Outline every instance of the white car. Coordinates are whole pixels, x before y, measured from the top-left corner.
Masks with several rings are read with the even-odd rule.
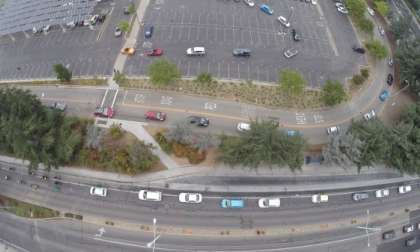
[[[255,2],[251,0],[243,0],[245,4],[246,4],[251,7],[255,6]]]
[[[375,12],[372,8],[368,7],[367,6],[367,10],[370,15],[373,16],[375,15]]]
[[[378,26],[379,33],[382,37],[383,36],[385,35],[385,31],[382,26]]]
[[[340,129],[338,126],[334,126],[327,128],[327,134],[330,135],[335,135],[339,133]]]
[[[157,191],[140,190],[138,196],[138,197],[140,200],[151,201],[160,201],[162,200],[162,196],[161,192]]]
[[[199,193],[180,193],[179,196],[179,201],[183,203],[201,203],[202,201],[202,195]]]
[[[344,4],[340,2],[336,2],[335,5],[337,8],[343,7],[344,9],[345,7],[345,5]]]
[[[251,125],[249,123],[241,122],[239,124],[238,122],[237,129],[238,131],[242,132],[249,131],[251,129]]]
[[[318,4],[317,3],[317,1],[315,0],[311,0],[311,3],[314,5]]]
[[[347,9],[344,7],[339,7],[338,6],[337,11],[343,14],[348,14],[349,13]]]
[[[97,196],[106,197],[107,195],[107,190],[106,188],[98,187],[91,187],[90,190],[90,195]]]
[[[203,47],[191,47],[193,48],[189,48],[186,50],[186,54],[190,56],[192,56],[199,55],[197,56],[205,55],[205,48]]]
[[[288,28],[289,26],[290,28],[290,22],[288,22],[288,20],[284,17],[283,16],[279,16],[277,19],[281,24]]]
[[[390,193],[389,190],[390,189],[382,189],[375,191],[375,196],[378,198],[388,197]]]
[[[324,194],[315,194],[317,195],[313,195],[312,198],[312,203],[321,203],[328,202],[328,195]]]
[[[276,208],[280,207],[280,198],[262,198],[258,200],[258,206],[261,208]]]
[[[405,186],[400,186],[398,187],[398,191],[400,194],[404,194],[410,192],[412,190],[411,185],[403,185]]]
[[[372,108],[372,110],[368,112],[363,116],[366,121],[367,119],[367,121],[372,119],[376,117],[376,114],[374,110]]]
[[[289,49],[285,51],[284,52],[284,56],[287,58],[291,58],[297,55],[298,54],[298,50],[293,48],[292,48],[290,49]]]

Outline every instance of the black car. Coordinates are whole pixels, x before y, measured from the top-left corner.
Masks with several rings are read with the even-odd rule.
[[[393,83],[393,76],[390,72],[387,77],[387,84],[391,86]]]
[[[365,49],[361,47],[355,46],[352,47],[353,51],[354,51],[358,53],[364,54],[365,53]]]
[[[249,49],[239,48],[237,48],[233,50],[233,54],[234,56],[238,56],[249,57],[251,54],[251,50]]]
[[[294,41],[299,41],[301,40],[301,36],[299,34],[296,30],[297,29],[292,29],[292,36]]]
[[[387,240],[391,239],[395,237],[395,231],[393,230],[389,230],[391,231],[387,231],[382,234],[382,238],[385,240]]]
[[[192,116],[188,118],[190,123],[193,124],[195,124],[200,127],[208,127],[209,125],[209,119],[204,117]]]
[[[405,243],[406,246],[409,247],[414,246],[416,243],[416,237],[412,237],[408,239],[407,239]]]
[[[153,34],[154,27],[151,25],[149,25],[145,27],[144,34],[145,38],[151,38]]]

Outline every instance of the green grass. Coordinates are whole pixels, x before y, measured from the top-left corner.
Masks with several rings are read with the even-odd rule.
[[[4,209],[4,210],[11,213],[21,217],[30,218],[48,218],[57,217],[59,216],[59,212],[51,209],[35,205],[10,198],[0,195],[0,206],[5,208]]]

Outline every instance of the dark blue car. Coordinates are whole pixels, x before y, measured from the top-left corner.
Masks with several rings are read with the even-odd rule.
[[[151,38],[153,33],[154,27],[151,25],[149,25],[145,27],[144,34],[145,38]]]

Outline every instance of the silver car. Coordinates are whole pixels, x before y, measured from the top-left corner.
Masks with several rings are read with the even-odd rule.
[[[291,58],[297,55],[298,54],[298,50],[294,48],[290,48],[292,49],[289,49],[285,51],[284,52],[284,56],[287,58]]]

